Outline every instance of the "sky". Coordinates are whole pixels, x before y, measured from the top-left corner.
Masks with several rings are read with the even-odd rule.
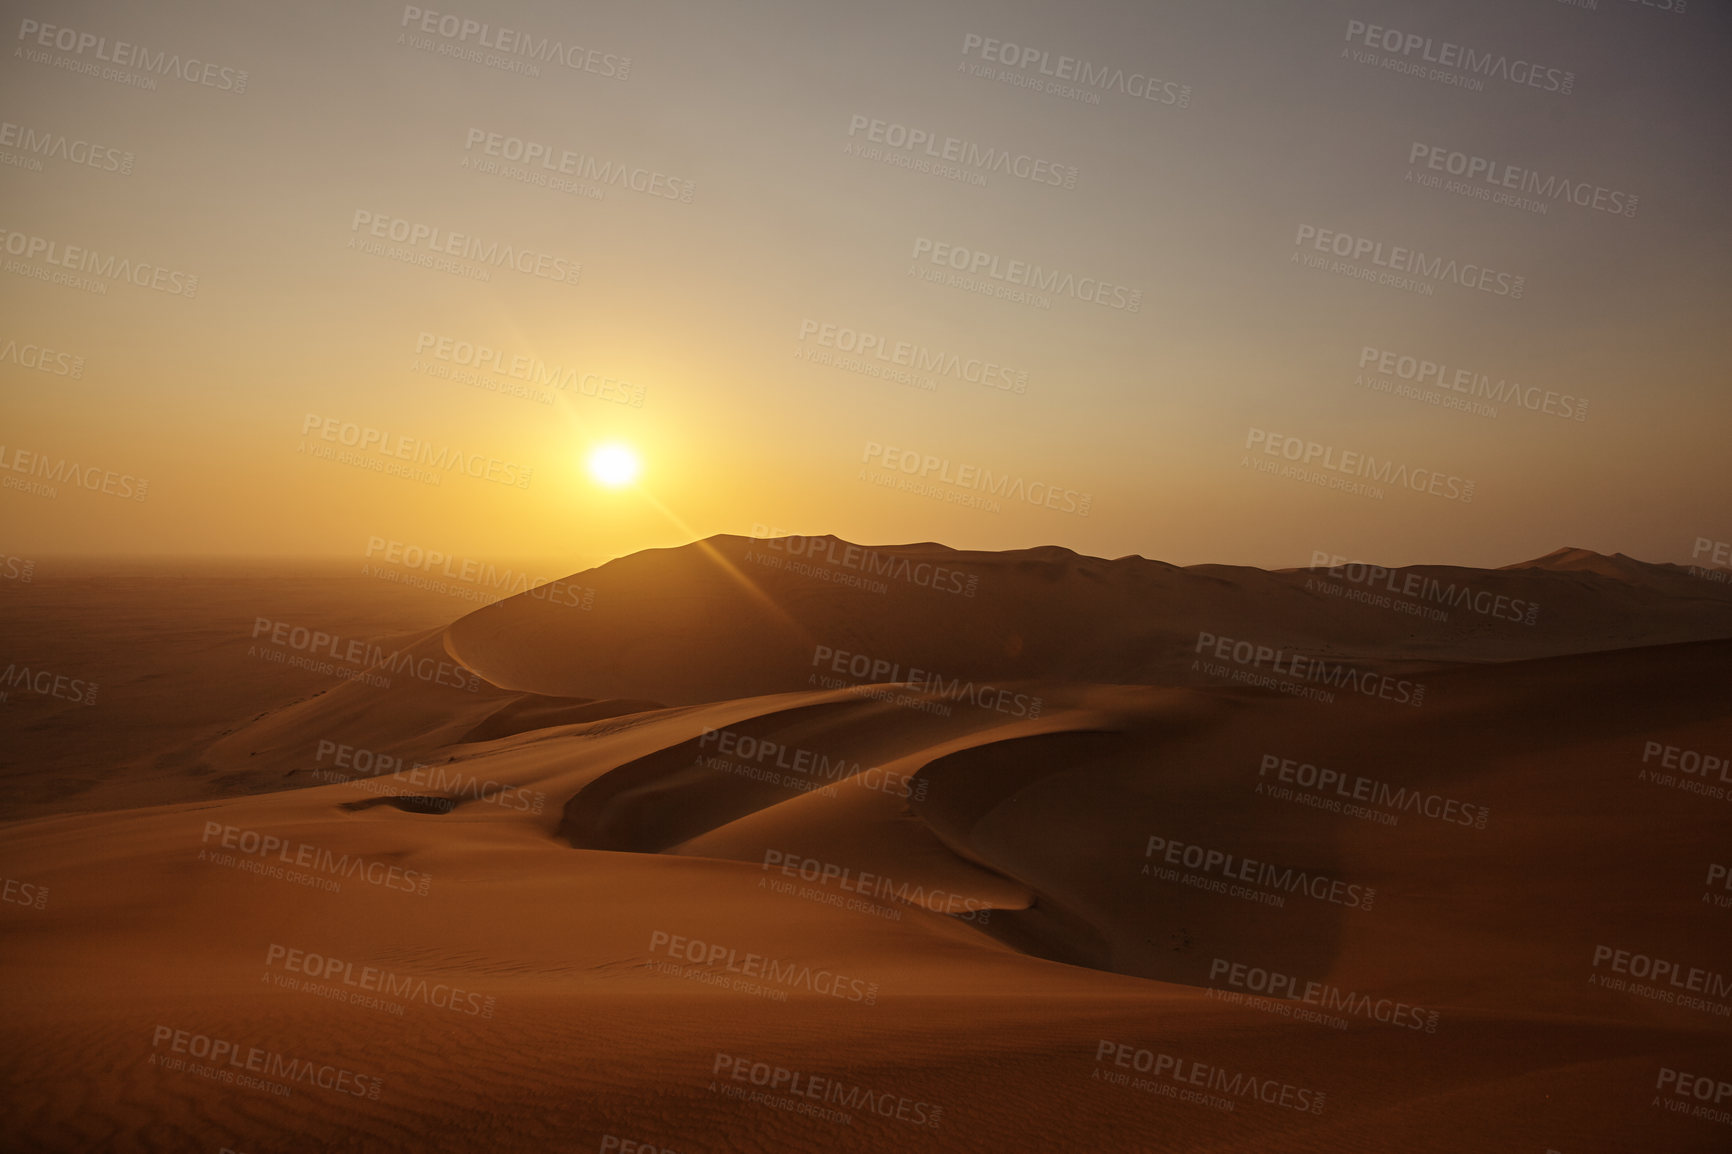
[[[395,545],[487,560],[546,559],[575,568],[716,533],[830,533],[868,544],[927,541],[983,550],[1059,544],[1087,554],[1286,567],[1326,554],[1387,563],[1511,564],[1568,545],[1677,563],[1732,534],[1725,463],[1731,412],[1732,5],[1488,0],[1443,5],[1355,2],[712,4],[83,3],[0,3],[9,40],[0,76],[0,554],[353,560]],[[627,445],[643,466],[636,483],[610,489],[584,463],[607,444]]]

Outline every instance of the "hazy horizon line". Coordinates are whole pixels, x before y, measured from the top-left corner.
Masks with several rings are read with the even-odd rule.
[[[1058,548],[1080,558],[1109,562],[1133,559],[1180,568],[1227,567],[1275,572],[1332,568],[1313,559],[1270,567],[1227,561],[1200,561],[1181,564],[1135,552],[1109,558],[1053,542],[999,549],[965,548],[931,540],[872,543],[853,541],[833,533],[788,533],[759,537],[741,533],[719,532],[670,546],[654,546],[608,557],[583,567],[549,574],[547,579],[596,569],[623,558],[658,551],[684,548],[721,538],[767,541],[834,539],[844,545],[875,551],[931,546],[960,554],[1006,554]],[[202,565],[244,568],[285,567],[322,569],[375,562],[398,569],[404,565],[361,552],[302,554],[262,553],[150,553],[42,552],[28,558],[30,564],[117,565],[149,566]],[[1718,570],[1725,566],[1673,561],[1651,561],[1618,551],[1608,552],[1564,544],[1545,552],[1490,567],[1449,561],[1410,561],[1391,563],[1360,557],[1331,556],[1332,566],[1370,564],[1394,568],[1441,567],[1494,571],[1540,561],[1560,553],[1579,552],[1609,559],[1621,558],[1647,565],[1681,569],[1700,568]],[[496,568],[558,569],[578,562],[545,554],[478,556],[467,554],[438,555],[458,565],[470,561]]]

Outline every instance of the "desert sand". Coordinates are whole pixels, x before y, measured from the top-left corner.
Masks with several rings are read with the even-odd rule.
[[[1678,568],[1568,549],[1505,569],[1265,570],[1088,558],[1057,547],[988,554],[922,544],[865,548],[831,538],[718,538],[622,558],[568,579],[585,597],[528,593],[482,608],[356,576],[89,574],[7,600],[8,660],[102,682],[91,706],[14,687],[0,709],[7,791],[0,830],[3,1129],[16,1149],[150,1151],[1363,1151],[1723,1151],[1732,1147],[1732,644],[1732,591]]]

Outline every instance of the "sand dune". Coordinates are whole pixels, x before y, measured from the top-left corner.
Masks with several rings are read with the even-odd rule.
[[[1152,684],[1189,683],[1200,632],[1305,653],[1398,668],[1430,661],[1501,661],[1732,635],[1732,594],[1670,566],[1630,565],[1640,581],[1544,560],[1501,571],[1423,565],[1334,579],[1326,570],[1276,572],[1208,564],[1182,569],[1132,556],[1108,562],[1054,547],[989,554],[920,545],[866,549],[830,538],[724,538],[620,559],[583,575],[597,591],[592,612],[521,596],[483,609],[453,624],[446,634],[452,653],[494,685],[546,694],[645,697],[674,704],[811,688],[814,675],[847,680],[891,680],[873,667],[958,677]],[[865,678],[835,668],[837,653],[866,658]],[[729,653],[727,662],[692,660],[692,653]],[[1443,622],[1416,610],[1446,613]]]
[[[837,583],[865,561],[791,572],[789,545],[724,538],[615,561],[582,576],[598,593],[589,612],[522,596],[400,640],[389,687],[350,678],[264,710],[198,752],[233,792],[10,821],[0,839],[0,870],[47,891],[42,907],[0,909],[0,960],[9,976],[0,1125],[30,1149],[618,1150],[624,1138],[672,1151],[1071,1150],[1229,1151],[1724,1150],[1732,1127],[1668,1110],[1654,1084],[1665,1068],[1732,1078],[1732,998],[1635,980],[1630,958],[1663,959],[1732,982],[1732,913],[1703,891],[1708,864],[1725,860],[1732,790],[1680,751],[1732,751],[1732,597],[1671,568],[1567,552],[1498,571],[1421,567],[1378,578],[1401,589],[1411,576],[1540,606],[1533,624],[1454,606],[1445,622],[1319,591],[1321,574],[1089,559],[1056,548],[990,555],[908,545],[876,554],[977,576],[972,597],[881,570],[884,589]],[[198,1037],[231,1042],[290,1090],[230,1079],[246,1067],[193,1061]],[[818,650],[867,655],[868,666],[815,685]],[[121,766],[104,796],[133,798],[164,770]],[[331,1069],[360,1095],[287,1074]],[[1255,647],[1306,655],[1308,666],[1257,658]]]

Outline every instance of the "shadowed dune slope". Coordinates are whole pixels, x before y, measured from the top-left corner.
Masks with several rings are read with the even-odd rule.
[[[642,698],[681,704],[815,688],[825,676],[849,683],[929,677],[1143,684],[1190,683],[1200,633],[1395,670],[1446,662],[1516,660],[1566,653],[1732,636],[1732,589],[1689,576],[1682,568],[1621,560],[1598,572],[1574,556],[1492,571],[1443,566],[1274,572],[1213,564],[1182,569],[1137,557],[1103,560],[1052,547],[994,553],[959,551],[929,544],[863,548],[829,537],[763,540],[721,535],[691,545],[624,557],[581,575],[597,591],[592,610],[580,610],[523,595],[475,611],[447,630],[449,651],[493,685],[553,696]]]

